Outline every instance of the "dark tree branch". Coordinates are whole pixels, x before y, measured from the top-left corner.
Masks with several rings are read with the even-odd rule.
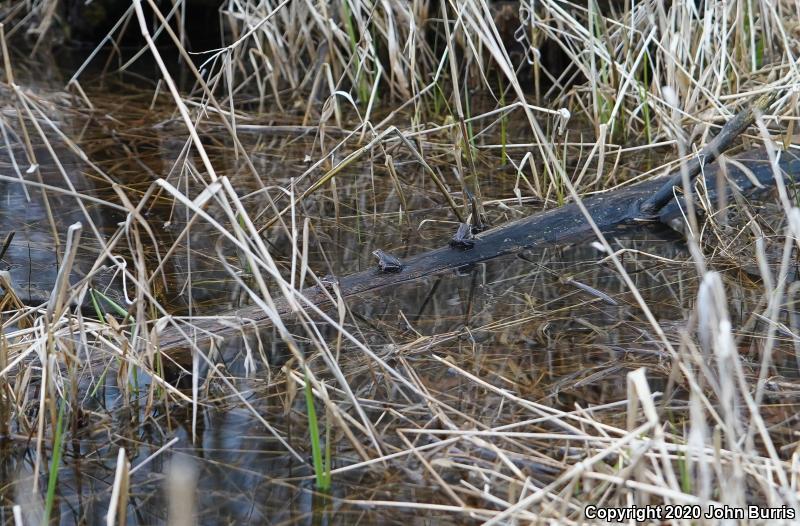
[[[714,137],[705,147],[686,164],[685,169],[690,180],[693,181],[701,171],[703,166],[711,163],[722,153],[729,148],[735,139],[739,137],[755,120],[757,116],[763,113],[776,98],[776,92],[771,92],[761,96],[743,109],[724,125],[719,134]],[[674,188],[682,186],[682,173],[680,168],[675,175],[655,193],[640,205],[641,213],[645,216],[652,216],[674,198]]]
[[[575,203],[538,213],[476,235],[473,248],[469,249],[448,246],[422,253],[404,261],[401,272],[382,272],[376,268],[341,277],[338,284],[341,295],[346,298],[389,286],[395,286],[431,275],[453,270],[504,255],[528,249],[574,243],[593,238],[593,232]],[[641,220],[639,202],[650,200],[669,185],[670,191],[676,176],[670,175],[585,199],[583,203],[603,233],[618,232],[622,229],[640,228],[653,222]],[[737,155],[738,166],[728,165],[728,182],[723,189],[717,188],[718,163],[705,166],[705,183],[712,203],[720,191],[729,191],[729,186],[734,185],[744,193],[752,193],[760,188],[769,188],[775,184],[773,172],[764,148]],[[270,317],[258,306],[250,306],[234,311],[221,313],[228,321],[209,319],[196,320],[191,324],[200,330],[197,341],[199,345],[207,344],[211,338],[234,336],[242,331],[230,325],[230,318],[242,318],[244,328],[260,328],[270,325]],[[158,336],[161,350],[168,353],[188,346],[184,336],[175,327],[168,327]],[[334,308],[329,291],[314,287],[302,292],[305,301],[298,296],[298,304]],[[681,208],[684,204],[682,197],[677,201],[671,199],[657,208],[655,219],[667,224],[682,217]],[[785,150],[780,157],[780,168],[793,179],[800,179],[800,155]],[[277,316],[285,316],[291,312],[286,301],[276,301]],[[739,166],[749,171],[756,178],[756,185]]]

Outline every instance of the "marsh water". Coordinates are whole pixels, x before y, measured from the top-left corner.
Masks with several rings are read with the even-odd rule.
[[[471,519],[436,508],[369,505],[369,501],[450,502],[412,454],[354,470],[342,469],[361,460],[335,427],[332,432],[333,490],[327,497],[314,490],[304,399],[283,367],[292,360],[276,330],[266,329],[259,334],[262,352],[252,353],[240,342],[230,342],[220,353],[215,371],[204,370],[200,405],[174,402],[148,405],[145,395],[124,397],[114,374],[95,391],[92,377],[83,378],[84,408],[66,424],[72,432],[63,449],[53,516],[60,525],[105,523],[120,448],[124,448],[132,466],[127,513],[127,524],[164,524],[170,504],[164,490],[169,468],[178,458],[191,463],[197,488],[194,507],[201,524],[462,523]],[[509,256],[350,300],[344,325],[390,365],[407,374],[469,422],[493,427],[516,422],[496,392],[467,381],[450,366],[478,375],[521,398],[567,410],[626,399],[625,373],[645,365],[653,391],[667,391],[671,367],[636,301],[602,251],[590,242]],[[196,171],[176,168],[186,156],[188,135],[166,91],[153,95],[153,81],[114,75],[81,82],[92,108],[77,93],[64,91],[66,76],[18,83],[36,96],[55,124],[82,149],[90,164],[68,149],[52,129],[45,133],[56,144],[67,181],[43,143],[36,148],[44,183],[121,204],[112,184],[120,185],[135,204],[162,177],[194,198],[201,192]],[[372,253],[378,247],[402,257],[446,244],[457,225],[419,163],[400,149],[393,152],[399,187],[383,162],[367,158],[337,175],[335,188],[326,187],[301,205],[313,228],[309,264],[318,275],[351,273],[375,264]],[[302,109],[264,113],[242,120],[239,138],[256,171],[256,178],[220,125],[202,126],[204,144],[219,175],[229,178],[251,216],[266,221],[271,211],[265,195],[285,204],[285,194],[271,187],[289,187],[340,136],[302,128]],[[244,269],[239,254],[205,223],[193,224],[186,239],[177,237],[192,217],[187,209],[166,198],[151,200],[143,211],[156,237],[143,249],[152,264],[176,243],[181,246],[165,268],[167,277],[159,299],[174,313],[212,315],[248,302],[225,267]],[[27,301],[45,298],[60,261],[50,224],[63,236],[69,225],[90,215],[99,235],[112,235],[125,213],[97,204],[84,212],[69,195],[51,198],[52,224],[41,206],[29,204],[19,184],[3,182],[2,233],[15,230],[14,246],[3,259]],[[609,240],[615,250],[628,249],[621,255],[625,268],[669,337],[678,341],[696,302],[697,277],[682,235],[665,228],[649,228]],[[423,425],[430,416],[422,400],[410,400],[355,346],[344,341],[337,350],[341,367],[368,417],[382,430]],[[2,442],[2,522],[11,523],[11,505],[20,504],[32,522],[41,512],[48,471],[34,472],[35,445],[31,435],[16,429]],[[555,194],[547,201],[514,196],[519,179],[512,163],[503,164],[496,150],[481,147],[497,140],[484,136],[476,142],[477,164],[488,218],[493,226],[560,203]],[[715,261],[726,282],[734,326],[748,327],[761,296],[751,284],[759,280],[758,273],[738,265],[734,254],[722,252]],[[607,168],[621,181],[638,175],[672,154],[667,150],[627,156]],[[439,472],[446,481],[485,484],[473,472],[459,469],[457,459],[480,454],[457,442],[440,453],[452,462]],[[272,254],[284,271],[291,268],[291,242],[278,228],[266,234]],[[546,484],[559,473],[556,462],[541,458],[522,468],[538,484]],[[795,394],[777,391],[772,400],[774,424],[791,418]],[[98,248],[88,230],[73,280],[96,261]],[[797,362],[779,346],[775,382],[797,376]],[[12,162],[22,165],[23,149],[3,148],[2,175],[14,175]],[[740,353],[747,364],[759,362],[755,345],[742,334]],[[427,156],[449,156],[433,135],[424,139]],[[508,143],[529,143],[525,129],[510,125]],[[301,456],[291,455],[263,425],[265,419]],[[565,163],[572,168],[582,166],[583,147],[574,147]],[[399,437],[388,436],[386,454],[407,448]],[[217,379],[223,374],[229,377],[247,405]],[[337,332],[320,321],[322,336],[335,342]],[[450,179],[453,162],[443,161],[441,174]],[[509,156],[518,161],[526,150],[509,149]],[[766,219],[773,204],[757,204]],[[12,116],[7,97],[2,115]],[[276,126],[268,133],[258,131],[261,125]],[[498,460],[484,454],[487,467]],[[190,152],[190,165],[202,166]],[[607,422],[625,419],[610,413]],[[553,459],[570,454],[553,450]],[[162,446],[170,447],[149,460]]]

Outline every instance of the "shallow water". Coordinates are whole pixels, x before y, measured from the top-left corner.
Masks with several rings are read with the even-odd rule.
[[[451,499],[410,454],[380,464],[334,474],[334,491],[326,498],[313,491],[305,401],[296,379],[286,379],[293,358],[274,328],[260,332],[260,351],[235,340],[222,349],[216,371],[205,370],[199,406],[146,400],[146,390],[130,396],[131,373],[109,375],[101,390],[91,392],[98,382],[85,376],[79,382],[84,407],[71,413],[59,477],[55,514],[64,525],[104,523],[120,447],[135,469],[168,442],[171,446],[131,476],[127,524],[164,523],[170,503],[164,491],[169,466],[177,459],[192,459],[198,491],[194,508],[201,523],[462,523],[475,518],[440,510],[368,506],[364,501],[402,501],[450,505]],[[352,300],[343,324],[392,367],[404,372],[471,426],[513,424],[519,415],[507,409],[497,392],[465,379],[455,368],[471,373],[516,396],[566,411],[626,399],[626,373],[647,366],[652,391],[671,391],[679,408],[686,394],[669,383],[670,361],[618,273],[589,242],[506,257]],[[381,247],[402,256],[445,244],[456,226],[425,173],[402,153],[394,153],[407,209],[383,163],[364,160],[337,176],[336,193],[329,186],[308,199],[302,208],[314,227],[309,264],[318,275],[350,273],[374,265],[372,251]],[[136,202],[157,178],[164,178],[194,198],[201,190],[194,173],[172,170],[186,143],[186,134],[165,94],[151,107],[152,93],[107,80],[105,85],[84,85],[96,109],[70,112],[67,126],[89,158]],[[623,256],[625,268],[670,339],[678,342],[696,301],[697,277],[681,236],[662,228],[610,240],[615,248],[637,250]],[[219,174],[229,177],[251,216],[263,218],[269,204],[263,192],[281,200],[282,192],[260,186],[284,185],[307,169],[306,155],[319,156],[320,146],[316,136],[240,134],[259,177],[250,172],[220,128],[207,128],[208,151]],[[240,255],[205,224],[198,223],[165,267],[166,285],[158,297],[175,313],[215,313],[246,301],[221,262],[245,270]],[[379,430],[425,426],[432,418],[423,400],[412,396],[350,342],[338,342],[336,330],[321,321],[317,327],[332,349],[366,415]],[[29,518],[41,511],[48,470],[40,468],[37,493],[32,492],[35,446],[28,437],[10,433],[2,457],[4,522],[10,517],[10,505],[24,503]],[[512,200],[516,174],[483,151],[479,160],[489,219],[495,225],[542,208],[542,202]],[[143,249],[151,266],[174,245],[190,217],[185,208],[160,198],[143,210],[157,238]],[[488,467],[499,463],[490,451],[465,440],[430,457],[442,462],[439,476],[456,486],[462,479],[476,486],[490,482],[457,465],[459,460],[481,458]],[[723,262],[719,266],[727,285],[733,326],[745,326],[760,298],[743,272]],[[4,226],[18,220],[34,236],[48,231],[34,228],[42,210],[21,203],[17,186],[5,184],[6,196],[17,204],[3,211]],[[557,460],[572,453],[568,447],[519,467],[537,484],[547,484],[560,472]],[[334,471],[359,461],[359,455],[336,425],[331,427]],[[97,196],[113,199],[110,186],[74,157],[67,167],[74,183],[89,180]],[[284,271],[291,268],[291,246],[285,234],[274,229],[267,237],[273,256]],[[778,378],[796,378],[797,365],[787,346],[778,346],[775,373]],[[774,424],[792,417],[795,394],[778,391],[774,399]],[[744,331],[738,344],[747,367],[758,364],[757,344]],[[304,350],[313,369],[324,375],[325,365],[310,343]],[[290,113],[259,118],[277,125],[297,124],[298,116]],[[61,227],[75,220],[73,205],[57,203]],[[398,435],[386,434],[386,453],[407,448]],[[115,225],[123,216],[99,210],[98,224]],[[298,459],[279,443],[264,420],[298,452]],[[619,171],[635,176],[635,157],[620,164]],[[218,379],[223,374],[230,378],[246,404]],[[624,411],[605,418],[624,427]],[[304,335],[303,325],[288,323],[291,333]],[[94,262],[94,255],[83,252],[81,262]],[[332,391],[341,386],[326,376]],[[137,378],[139,388],[146,387],[147,378]],[[421,436],[419,443],[432,443],[434,438]],[[540,430],[537,423],[519,429]],[[14,210],[25,207],[25,219]]]

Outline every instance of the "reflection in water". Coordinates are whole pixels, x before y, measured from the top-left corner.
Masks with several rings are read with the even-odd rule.
[[[193,458],[197,472],[197,516],[200,524],[261,523],[331,524],[432,522],[461,524],[481,517],[449,513],[455,499],[426,469],[454,488],[473,490],[455,495],[466,506],[487,507],[473,495],[483,486],[506,481],[496,473],[516,470],[536,488],[552,482],[563,470],[563,460],[580,457],[579,445],[544,446],[533,439],[503,442],[503,455],[490,443],[464,439],[441,444],[435,437],[401,430],[512,426],[518,432],[553,431],[555,424],[531,420],[530,414],[509,406],[506,395],[566,412],[626,399],[625,373],[647,366],[650,386],[684,404],[680,380],[669,381],[673,366],[614,267],[600,262],[605,255],[587,243],[502,258],[351,300],[343,325],[390,366],[413,380],[415,387],[446,404],[450,412],[442,414],[321,320],[318,325],[374,431],[366,429],[348,412],[353,405],[311,344],[298,335],[310,367],[323,380],[344,417],[320,406],[321,421],[330,427],[334,477],[333,494],[325,498],[314,491],[304,397],[296,361],[273,328],[245,341],[227,341],[214,368],[204,368],[198,407],[149,398],[145,375],[111,368],[62,382],[80,393],[81,408],[70,411],[70,439],[65,445],[55,511],[65,523],[101,523],[108,507],[120,447],[137,469],[130,481],[128,524],[157,524],[166,522],[165,478],[174,459]],[[336,188],[323,188],[302,203],[302,214],[311,221],[309,266],[319,275],[352,273],[374,264],[371,253],[379,247],[403,256],[448,243],[455,226],[419,165],[395,155],[400,184],[392,182],[387,168],[356,163],[340,174]],[[82,111],[61,120],[86,131],[80,145],[99,169],[121,183],[136,203],[160,177],[193,198],[200,193],[198,162],[187,150],[183,129],[171,117],[172,106],[150,108],[152,93],[127,92],[114,98],[85,86],[105,119]],[[141,248],[152,270],[173,246],[174,254],[164,265],[163,289],[152,291],[175,313],[213,313],[245,302],[230,271],[252,284],[246,259],[205,222],[192,222],[188,208],[162,197],[150,199],[143,211],[156,237]],[[671,340],[678,342],[695,303],[696,277],[683,243],[673,232],[632,233],[610,241],[615,249],[630,249],[621,256],[627,271]],[[269,199],[285,206],[287,197],[273,185],[287,186],[308,167],[304,156],[320,154],[315,137],[271,137],[242,133],[239,138],[250,155],[258,178],[233,150],[231,141],[210,129],[207,149],[220,176],[229,177],[250,216],[263,219],[271,213]],[[0,182],[6,201],[1,220],[20,234],[8,256],[17,283],[53,278],[55,259],[42,205],[27,204],[18,183]],[[26,523],[38,523],[42,499],[30,501],[36,446],[28,436],[11,434],[2,455],[3,511],[8,517],[9,505],[25,503]],[[726,275],[733,326],[747,327],[759,298],[738,270]],[[107,183],[73,160],[67,170],[80,192],[112,198]],[[486,204],[493,225],[542,208],[541,203],[511,201]],[[276,229],[266,236],[271,255],[284,273],[292,268],[291,238]],[[499,198],[513,195],[516,174],[495,168],[486,172],[485,185]],[[60,227],[82,218],[71,197],[52,196]],[[795,377],[797,367],[786,348],[776,348],[776,375]],[[738,342],[745,367],[759,363],[755,346],[744,333]],[[50,184],[64,184],[45,153],[37,154],[43,178]],[[363,501],[428,502],[441,507],[410,509],[368,505]],[[777,397],[768,424],[789,418],[793,405]],[[346,470],[363,459],[359,447],[371,456],[399,454],[383,462]],[[625,411],[614,408],[603,415],[605,424],[625,427]],[[17,145],[0,156],[3,171],[24,155]],[[291,455],[262,423],[271,425],[301,456]],[[80,261],[95,262],[97,244],[87,235],[87,255]],[[381,433],[384,452],[365,439],[370,432]],[[47,469],[39,469],[38,495],[47,487]],[[305,327],[289,318],[289,332],[303,336]],[[93,219],[114,226],[116,218],[105,211]],[[246,404],[219,380],[230,377]],[[224,217],[213,201],[206,210],[214,218]],[[424,449],[420,457],[406,452],[411,444]],[[29,249],[36,266],[20,263]],[[357,447],[344,429],[355,428]],[[36,401],[39,387],[34,381],[30,398]],[[167,450],[150,457],[177,437]],[[52,444],[43,445],[47,459]]]
[[[76,194],[97,198],[96,184],[85,164],[68,148],[50,126],[55,122],[60,131],[71,136],[78,132],[74,126],[81,125],[67,112],[61,112],[47,101],[30,97],[27,101],[32,112],[41,111],[35,122],[24,118],[25,129],[15,117],[13,93],[5,92],[4,96],[7,103],[0,107],[3,132],[0,148],[0,171],[4,177],[0,182],[0,195],[2,199],[0,210],[0,238],[12,233],[14,237],[3,258],[2,269],[9,271],[21,299],[27,303],[40,303],[45,301],[53,287],[60,263],[64,255],[65,235],[69,226],[75,223],[82,223],[84,232],[79,255],[73,268],[73,281],[86,276],[100,253],[99,249],[107,233],[104,223],[114,217],[109,210],[101,211],[101,204],[76,198]],[[31,151],[26,146],[28,140],[32,146]]]

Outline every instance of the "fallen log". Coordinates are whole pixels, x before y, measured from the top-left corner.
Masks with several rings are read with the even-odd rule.
[[[474,237],[474,245],[469,249],[447,246],[419,254],[403,261],[400,272],[381,271],[378,267],[342,277],[338,281],[339,294],[345,298],[461,268],[504,255],[529,249],[576,243],[593,238],[594,233],[575,203],[537,213],[478,234]],[[648,213],[643,213],[641,204],[652,203],[653,196],[662,195],[666,187],[674,192],[675,174],[586,198],[583,203],[602,233],[608,234],[657,223],[670,224],[683,219],[684,199],[661,202],[659,208],[649,208]],[[699,172],[701,168],[709,202],[714,203],[721,192],[731,192],[733,188],[746,195],[773,187],[775,183],[772,167],[765,149],[761,148],[735,156],[735,162],[727,162],[727,180],[718,188],[719,161],[706,166],[696,165]],[[231,325],[231,319],[241,318],[243,327],[260,328],[270,324],[270,317],[258,306],[250,306],[221,314],[225,319],[194,319],[190,325],[197,328],[196,343],[202,346],[214,338],[224,338],[240,334],[241,329]],[[168,327],[159,334],[159,347],[163,353],[188,347],[185,336],[176,327]],[[787,179],[800,180],[800,154],[787,151],[780,152],[779,168]],[[301,291],[308,304],[332,306],[330,292],[318,286]],[[287,303],[279,300],[276,304],[277,315],[282,317],[292,311]]]
[[[459,242],[417,255],[402,263],[380,251],[375,254],[380,257],[379,267],[346,276],[337,281],[335,290],[343,298],[445,272],[523,250],[578,242],[594,236],[594,232],[577,205],[573,203],[553,210],[544,211],[481,233],[466,243]],[[596,225],[605,234],[653,221],[669,224],[682,215],[682,199],[674,199],[675,192],[685,181],[691,183],[703,171],[709,199],[715,199],[719,192],[727,192],[729,187],[717,188],[719,166],[715,163],[705,167],[731,146],[732,142],[775,100],[777,92],[769,92],[748,104],[722,127],[720,132],[690,161],[670,175],[588,198],[583,204]],[[260,306],[250,306],[212,318],[192,320],[194,344],[202,345],[214,338],[223,338],[241,333],[243,327],[258,328],[269,324],[273,318]],[[738,162],[728,174],[728,183],[745,193],[774,184],[773,171],[766,151],[761,149],[739,156]],[[162,353],[188,347],[186,333],[173,326],[165,329],[157,338]],[[301,291],[292,291],[299,296],[296,304],[320,306],[333,300],[330,291],[318,286]],[[788,151],[780,159],[780,168],[793,178],[800,173],[800,156]],[[289,302],[278,300],[272,316],[282,317],[293,310]],[[244,322],[238,327],[230,323],[231,318]]]

